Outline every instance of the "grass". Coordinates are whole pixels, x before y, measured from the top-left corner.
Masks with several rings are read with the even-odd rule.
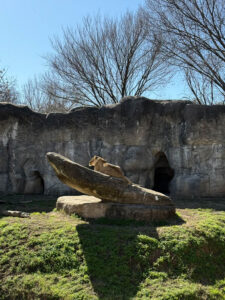
[[[146,224],[124,221],[99,220],[98,222],[88,222],[75,216],[68,216],[59,212],[51,211],[54,206],[53,199],[48,199],[48,204],[42,199],[36,198],[26,205],[22,203],[22,210],[31,212],[31,217],[27,219],[4,217],[0,218],[0,299],[117,299],[166,299],[170,300],[189,299],[225,299],[225,212],[212,209],[177,209],[178,217],[184,221],[179,223],[175,220],[170,220],[165,224]],[[20,207],[15,197],[3,205],[12,209]]]

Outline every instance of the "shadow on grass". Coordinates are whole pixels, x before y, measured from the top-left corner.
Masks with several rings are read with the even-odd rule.
[[[176,208],[185,209],[185,208],[194,209],[212,209],[220,211],[225,211],[225,199],[223,198],[200,198],[198,199],[173,199],[174,205],[175,203]]]
[[[53,210],[55,208],[56,204],[57,196],[35,195],[14,195],[16,194],[12,195],[0,196],[0,211],[3,210],[17,210],[25,212],[33,213],[34,212],[49,212]]]
[[[96,220],[90,220],[89,224],[81,224],[77,226],[78,234],[87,266],[87,271],[91,281],[94,290],[101,299],[122,299],[126,300],[130,299],[136,295],[140,287],[140,283],[149,276],[149,272],[153,269],[153,265],[160,255],[157,226],[164,225],[171,225],[184,223],[182,219],[178,216],[166,222],[148,223],[129,220],[112,220],[104,218]]]
[[[156,231],[152,233],[153,238],[147,237],[143,238],[143,241],[137,234],[137,232],[131,232],[120,226],[103,226],[82,224],[77,226],[77,228],[85,259],[87,264],[88,272],[94,290],[101,299],[129,299],[137,294],[139,285],[145,277],[150,265],[154,262],[153,257],[157,256],[157,246],[158,244]],[[149,247],[148,251],[145,250]],[[143,244],[143,250],[141,247]]]
[[[149,228],[162,226],[166,226],[181,225],[185,223],[185,221],[177,214],[174,215],[176,216],[171,217],[166,220],[148,222],[146,221],[139,221],[127,219],[112,219],[106,218],[90,219],[88,220],[90,224],[96,225],[94,224],[103,225],[110,225],[123,226],[140,227],[142,230],[144,227]]]

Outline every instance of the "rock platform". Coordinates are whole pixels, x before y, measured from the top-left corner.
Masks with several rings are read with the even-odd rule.
[[[92,196],[82,195],[80,196],[62,196],[57,199],[56,206],[57,210],[62,210],[69,215],[76,214],[83,218],[92,219],[103,218],[105,217],[111,219],[127,219],[141,221],[161,221],[167,219],[175,214],[175,207],[170,205],[154,205],[134,204],[130,204],[107,202],[103,202],[102,200]]]
[[[126,183],[122,180],[87,168],[70,160],[64,156],[53,152],[48,152],[46,155],[50,164],[54,170],[57,176],[63,183],[84,194],[95,197],[99,199],[104,199],[104,202],[109,202],[125,204],[151,205],[156,206],[170,206],[174,207],[172,200],[166,195],[156,191],[138,186],[140,185]]]

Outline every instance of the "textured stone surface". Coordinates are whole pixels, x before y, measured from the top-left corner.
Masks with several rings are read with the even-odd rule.
[[[56,206],[57,209],[65,211],[68,214],[76,214],[84,218],[101,218],[105,217],[115,219],[131,219],[141,221],[154,221],[165,220],[174,215],[175,209],[170,206],[137,205],[133,204],[121,204],[117,203],[103,202],[99,199],[92,196],[84,196],[63,196],[58,198]]]
[[[94,196],[108,202],[126,203],[139,204],[144,204],[148,205],[153,204],[159,206],[166,205],[173,206],[173,204],[169,197],[161,193],[148,189],[142,187],[134,184],[129,184],[121,179],[110,176],[87,168],[74,162],[63,156],[53,152],[47,153],[47,157],[57,176],[62,182],[75,189],[76,189],[82,193],[92,196]]]
[[[99,108],[87,108],[75,109],[67,114],[52,114],[46,115],[33,112],[26,107],[22,107],[1,103],[0,108],[0,192],[9,193],[23,193],[26,185],[30,178],[30,170],[37,170],[44,181],[44,194],[70,194],[75,192],[59,181],[55,175],[45,156],[46,152],[53,151],[59,153],[87,167],[90,158],[96,155],[103,157],[109,162],[120,166],[127,177],[132,181],[148,188],[153,188],[155,183],[155,171],[159,153],[163,153],[166,157],[169,165],[175,172],[170,184],[171,197],[185,197],[189,198],[206,197],[225,197],[225,106],[198,106],[186,101],[155,101],[144,98],[137,99],[130,97],[125,99],[120,104]]]

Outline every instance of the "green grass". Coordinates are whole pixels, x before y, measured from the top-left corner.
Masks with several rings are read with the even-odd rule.
[[[166,299],[170,300],[189,299],[225,299],[225,212],[206,209],[179,209],[178,214],[183,223],[178,224],[173,219],[165,225],[144,224],[132,222],[118,222],[107,220],[90,223],[73,216],[68,216],[58,212],[40,212],[47,209],[44,204],[27,219],[7,217],[0,218],[0,299],[122,299]]]

